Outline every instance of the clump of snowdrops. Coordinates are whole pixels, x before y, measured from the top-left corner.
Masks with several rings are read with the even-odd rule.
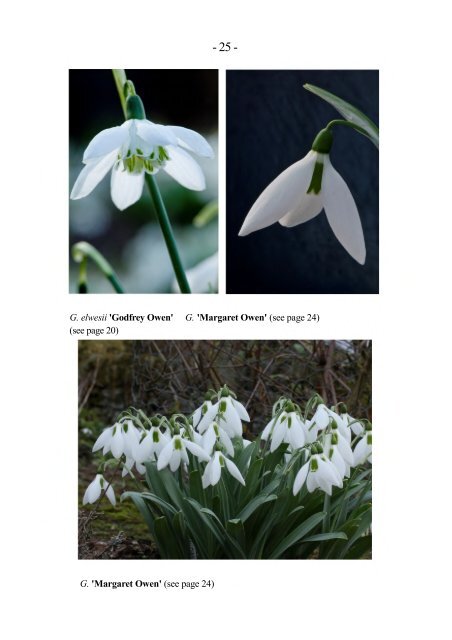
[[[253,441],[243,438],[243,422],[251,422],[247,409],[225,385],[218,391],[209,391],[203,403],[189,416],[176,414],[168,418],[159,414],[149,417],[141,410],[131,408],[121,413],[114,425],[104,430],[93,445],[93,452],[103,451],[99,472],[86,490],[83,503],[94,503],[105,496],[114,505],[116,501],[112,479],[106,479],[110,475],[132,476],[137,485],[137,490],[123,492],[121,500],[131,498],[145,520],[162,558],[239,559],[276,558],[361,558],[371,550],[371,489],[372,427],[368,420],[351,418],[343,404],[328,408],[317,394],[303,407],[283,396],[274,403],[271,417],[259,437]]]

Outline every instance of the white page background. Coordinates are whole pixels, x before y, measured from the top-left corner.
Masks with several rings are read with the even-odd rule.
[[[245,633],[267,638],[284,635],[347,638],[354,636],[445,637],[448,548],[450,516],[448,443],[450,384],[449,326],[451,209],[450,198],[450,35],[443,2],[409,3],[322,2],[298,3],[281,0],[276,3],[149,3],[85,2],[68,4],[47,2],[11,7],[2,28],[2,201],[3,475],[2,534],[5,637],[88,638],[123,636],[243,637]],[[69,296],[67,258],[68,205],[67,68],[104,68],[220,68],[220,206],[224,213],[224,69],[380,69],[380,296]],[[369,338],[373,340],[373,411],[375,423],[373,561],[78,561],[77,556],[77,342],[69,334],[69,313],[174,313],[176,318],[170,325],[120,327],[120,338],[190,339],[213,338]],[[186,313],[320,313],[319,325],[188,325],[183,318]],[[178,591],[80,588],[83,578],[108,580],[215,579],[214,590]],[[231,41],[239,50],[227,54],[212,50],[221,41]],[[224,257],[224,220],[220,222],[220,265]]]

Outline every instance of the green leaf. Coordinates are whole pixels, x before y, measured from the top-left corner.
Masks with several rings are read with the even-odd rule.
[[[155,504],[165,511],[164,515],[172,516],[176,513],[176,509],[170,504],[166,501],[159,497],[154,494],[146,492],[143,492],[141,495],[142,498]]]
[[[242,521],[239,519],[233,519],[228,521],[226,525],[226,529],[229,535],[236,540],[241,549],[245,550],[246,546],[246,540],[244,527]]]
[[[218,216],[218,201],[214,200],[207,203],[196,215],[193,220],[193,225],[198,228],[206,226],[207,224]]]
[[[341,98],[323,89],[311,84],[304,84],[304,88],[321,98],[330,104],[348,121],[356,125],[362,129],[361,133],[366,136],[379,148],[379,130],[376,124],[367,116],[361,111]]]
[[[244,522],[262,505],[268,502],[277,500],[277,495],[274,494],[266,495],[266,493],[262,493],[251,500],[242,510],[239,514],[237,518]]]
[[[175,535],[169,525],[166,517],[163,516],[155,520],[155,536],[161,556],[166,559],[184,558],[185,556],[181,547],[179,538]]]
[[[366,535],[360,537],[351,547],[344,557],[346,559],[361,559],[365,554],[370,552],[372,548],[372,535]]]
[[[152,514],[150,509],[141,496],[141,494],[137,492],[130,492],[124,492],[121,496],[121,501],[127,498],[131,499],[141,514],[145,521],[153,537],[155,537],[154,518]]]
[[[270,559],[276,559],[280,557],[293,545],[303,541],[303,537],[318,525],[323,519],[325,515],[323,511],[314,515],[309,518],[287,535],[270,555]]]
[[[347,535],[343,532],[338,531],[334,532],[318,534],[303,539],[303,543],[312,542],[322,541],[326,541],[334,539],[341,539],[346,540],[348,539]]]

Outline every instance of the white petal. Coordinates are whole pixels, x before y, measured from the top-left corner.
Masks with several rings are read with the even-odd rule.
[[[297,209],[309,186],[317,154],[311,151],[301,160],[293,164],[278,176],[260,195],[249,212],[238,234],[243,236],[268,226],[279,220],[289,213]]]
[[[224,429],[220,429],[220,441],[222,445],[223,445],[227,452],[231,457],[234,457],[234,448],[231,440],[229,436]]]
[[[137,135],[145,141],[151,147],[173,145],[177,144],[177,137],[171,129],[173,128],[155,124],[147,120],[134,120]]]
[[[250,418],[248,413],[246,409],[243,404],[242,404],[238,401],[236,399],[232,398],[232,402],[233,406],[236,410],[239,416],[242,421],[250,422]]]
[[[303,447],[306,441],[306,436],[303,428],[300,421],[295,421],[292,416],[292,424],[291,428],[287,430],[287,435],[289,443],[294,450]]]
[[[184,148],[193,152],[202,157],[210,158],[214,157],[213,149],[203,136],[193,130],[178,126],[168,126],[167,128],[171,130],[176,136],[178,144]]]
[[[115,506],[116,502],[116,500],[113,488],[111,484],[110,484],[106,492],[106,495],[108,499],[113,506]]]
[[[355,202],[351,193],[347,185],[343,179],[332,166],[329,158],[326,158],[322,183],[322,197],[327,218],[330,225],[336,237],[342,245],[355,260],[361,264],[365,264],[366,252],[364,237],[361,222]]]
[[[113,427],[105,428],[98,438],[93,446],[92,451],[95,452],[99,450],[107,445],[109,445],[111,440]]]
[[[192,454],[196,456],[201,460],[206,462],[210,459],[206,452],[198,445],[188,440],[184,440],[184,443],[186,447]]]
[[[93,138],[85,151],[83,158],[84,164],[98,157],[109,155],[113,152],[117,152],[124,143],[129,138],[128,128],[122,125],[111,128],[102,131]]]
[[[167,162],[163,168],[165,172],[182,185],[188,189],[200,191],[205,189],[205,179],[201,168],[197,162],[185,151],[181,148],[172,145],[165,147],[170,159]]]
[[[210,425],[206,431],[203,436],[203,442],[202,447],[208,455],[211,455],[217,438],[213,425]]]
[[[111,452],[113,456],[117,459],[121,457],[124,451],[124,438],[122,433],[122,429],[117,425],[115,434],[112,438],[111,445]]]
[[[220,425],[226,431],[230,437],[241,437],[243,432],[241,420],[239,415],[235,407],[232,403],[232,397],[222,398],[222,402],[226,402],[226,409],[224,413],[224,421],[221,422]]]
[[[295,209],[287,214],[278,221],[283,227],[293,227],[310,220],[319,214],[323,207],[323,202],[320,194],[309,193],[305,193]]]
[[[286,434],[287,418],[286,414],[283,414],[277,422],[273,430],[270,451],[272,452],[276,450],[283,441]],[[281,423],[281,418],[286,416],[286,419]]]
[[[197,429],[201,435],[206,430],[215,419],[219,408],[219,402],[210,405],[198,424]]]
[[[322,431],[324,429],[329,425],[330,417],[327,411],[327,407],[321,403],[317,408],[315,413],[312,419]]]
[[[221,471],[220,456],[219,452],[216,452],[213,459],[211,469],[211,485],[213,486],[219,482],[221,475]]]
[[[275,418],[272,418],[267,424],[264,429],[261,435],[261,439],[263,440],[267,440],[271,434],[274,426],[275,424]]]
[[[118,209],[123,210],[130,206],[139,200],[142,193],[144,181],[144,172],[137,174],[132,174],[125,170],[120,167],[114,167],[111,176],[111,196],[114,203]]]
[[[296,475],[293,487],[293,494],[295,495],[299,492],[305,481],[309,471],[310,460],[308,462],[304,464]]]
[[[174,449],[169,463],[170,469],[173,472],[177,470],[179,468],[182,456],[182,452],[179,448],[175,450]]]
[[[113,166],[116,159],[116,151],[113,151],[112,153],[87,163],[80,173],[71,191],[70,198],[74,200],[82,198],[88,195],[99,183]]]
[[[167,466],[171,458],[174,448],[173,440],[170,440],[165,446],[162,450],[158,458],[157,469],[160,470]]]
[[[211,476],[213,457],[206,466],[202,478],[202,485],[204,489],[209,486],[211,485]]]
[[[230,474],[239,482],[244,486],[245,486],[245,482],[239,470],[235,464],[230,460],[226,458],[223,458],[225,462],[227,468]]]
[[[89,503],[92,504],[97,501],[101,494],[101,485],[100,483],[101,475],[97,474],[94,480],[90,484],[87,488],[83,500],[83,504]]]
[[[317,476],[318,472],[312,472],[312,471],[308,473],[307,478],[306,485],[309,492],[311,493],[319,486],[317,480]]]

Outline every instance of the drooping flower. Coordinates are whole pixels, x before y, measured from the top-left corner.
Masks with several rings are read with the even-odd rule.
[[[361,264],[365,263],[366,253],[364,237],[360,217],[352,195],[346,183],[332,165],[329,156],[332,140],[331,130],[325,129],[318,134],[311,150],[303,159],[293,164],[280,174],[261,194],[249,212],[238,234],[244,236],[268,226],[278,221],[283,227],[292,227],[308,221],[316,216],[324,209],[329,223],[337,239],[352,257]]]
[[[326,435],[322,443],[324,452],[326,456],[336,467],[340,474],[341,478],[348,477],[350,476],[350,469],[354,464],[354,457],[352,449],[342,434],[337,429],[331,433]]]
[[[366,462],[372,463],[372,432],[371,428],[367,428],[364,432],[361,438],[358,442],[354,450],[354,465],[356,466],[362,464]]]
[[[225,451],[232,457],[234,457],[234,448],[231,440],[227,432],[216,422],[212,422],[210,426],[207,428],[202,437],[202,447],[210,456],[217,442],[224,447]]]
[[[329,495],[331,495],[333,485],[342,488],[343,484],[341,476],[335,465],[326,457],[324,453],[320,454],[313,454],[309,460],[304,464],[296,475],[293,487],[293,494],[296,495],[301,489],[305,482],[309,492],[313,492],[317,487]]]
[[[155,459],[155,456],[158,456],[167,443],[170,441],[170,437],[167,431],[161,431],[160,427],[156,426],[152,426],[149,431],[147,431],[143,439],[135,445],[133,452],[133,457],[136,462],[142,464],[147,461],[151,461]]]
[[[158,457],[157,467],[159,471],[169,465],[172,472],[179,468],[181,462],[187,465],[189,464],[187,449],[202,461],[207,462],[211,459],[200,446],[176,433],[172,438],[165,446]]]
[[[197,191],[205,189],[205,179],[201,168],[187,151],[202,157],[213,158],[213,150],[206,140],[199,133],[183,127],[158,125],[148,120],[131,118],[125,121],[122,125],[103,130],[92,139],[84,153],[83,159],[84,167],[78,177],[71,192],[71,200],[87,197],[111,169],[111,197],[118,209],[123,210],[138,201],[142,194],[145,173],[154,175],[161,169],[186,188]]]
[[[92,504],[98,500],[103,491],[113,506],[117,503],[116,502],[114,491],[112,485],[104,478],[102,474],[97,474],[94,479],[87,488],[84,495],[83,501],[83,505],[88,504],[86,503]]]
[[[133,453],[139,439],[139,432],[131,420],[123,420],[104,430],[96,441],[92,448],[93,452],[103,449],[103,456],[110,451],[117,460],[124,454],[129,457],[133,457]]]
[[[202,477],[202,484],[203,488],[216,485],[220,479],[223,467],[225,467],[232,476],[245,487],[245,482],[239,470],[236,465],[219,451],[215,451],[212,457],[207,464]]]
[[[242,437],[243,430],[242,425],[242,421],[250,422],[250,418],[247,411],[243,405],[230,395],[221,397],[219,401],[209,406],[197,426],[197,429],[202,435],[214,420],[226,431],[230,438],[238,437]]]
[[[295,411],[283,411],[278,417],[274,417],[266,426],[261,436],[262,440],[271,439],[270,451],[273,452],[279,447],[282,442],[289,444],[294,451],[304,446],[307,440],[307,436],[304,422]]]

